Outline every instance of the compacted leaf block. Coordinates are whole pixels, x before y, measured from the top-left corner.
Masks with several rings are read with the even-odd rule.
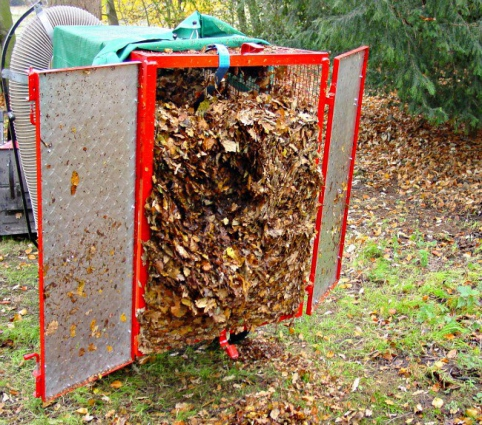
[[[199,69],[163,70],[159,72],[153,183],[153,189],[144,207],[151,230],[151,238],[145,245],[145,259],[148,263],[149,277],[145,292],[146,307],[138,314],[141,327],[139,348],[145,353],[162,351],[213,338],[225,329],[237,332],[280,320],[282,316],[296,314],[302,301],[309,271],[319,192],[322,182],[318,161],[319,150],[316,108],[293,94],[269,68],[245,68],[233,70],[239,84],[225,82],[216,88],[211,74]],[[240,83],[256,80],[255,89],[240,91]]]

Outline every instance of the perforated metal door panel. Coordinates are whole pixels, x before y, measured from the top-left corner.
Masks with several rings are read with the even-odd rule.
[[[36,126],[41,138],[39,161],[40,234],[41,346],[41,366],[44,384],[41,394],[44,399],[52,398],[99,375],[116,369],[132,360],[131,351],[134,220],[135,163],[138,69],[136,63],[104,67],[38,72],[38,103],[40,119]]]
[[[339,277],[347,214],[357,136],[368,48],[362,48],[335,58],[330,95],[334,97],[333,103],[328,116],[327,142],[325,142],[324,165],[326,169],[324,194],[323,198],[321,227],[319,236],[314,283],[313,299],[316,304],[320,299],[337,281]]]

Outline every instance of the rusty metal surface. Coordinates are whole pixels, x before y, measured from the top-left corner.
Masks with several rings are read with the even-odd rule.
[[[44,333],[45,397],[50,398],[101,373],[111,370],[131,360],[132,294],[136,122],[137,100],[137,65],[131,64],[98,68],[39,73],[40,86],[41,171],[42,241],[44,290],[43,297]]]
[[[347,200],[347,191],[352,151],[357,114],[358,99],[360,88],[362,70],[365,52],[360,52],[340,59],[337,79],[334,75],[333,80],[337,81],[333,112],[332,130],[328,162],[321,228],[315,277],[313,298],[316,303],[336,281],[338,264],[340,260],[339,253],[345,208]]]

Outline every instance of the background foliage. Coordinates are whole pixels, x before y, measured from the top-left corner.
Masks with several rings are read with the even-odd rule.
[[[194,10],[213,15],[228,22],[247,34],[262,38],[277,44],[301,48],[331,51],[334,55],[361,45],[369,45],[371,49],[368,82],[370,88],[389,93],[395,91],[402,103],[408,106],[408,111],[415,115],[420,114],[434,124],[449,123],[468,132],[475,132],[482,127],[482,0],[441,0],[433,3],[423,0],[387,0],[374,2],[369,0],[204,0],[102,0],[105,20],[112,24],[143,25],[173,27]],[[69,0],[69,4],[81,6],[84,0]],[[88,0],[93,5],[101,0]],[[52,4],[66,0],[50,0]]]
[[[121,23],[133,24],[139,23],[172,27],[189,13],[195,10],[214,15],[228,22],[247,34],[266,39],[273,43],[301,48],[331,51],[334,55],[361,45],[369,45],[371,49],[368,82],[369,87],[386,92],[396,91],[401,102],[407,105],[410,113],[422,115],[433,123],[439,124],[448,122],[467,131],[474,131],[482,127],[482,0],[465,0],[429,2],[422,0],[383,1],[327,0],[235,0],[211,2],[206,0],[156,0],[150,3],[143,0],[113,0]]]
[[[450,122],[467,130],[482,128],[482,2],[478,0],[466,0],[427,2],[422,0],[382,1],[326,0],[322,2],[314,0],[298,0],[292,1],[272,0],[263,4],[261,16],[265,24],[260,26],[261,35],[276,43],[311,49],[330,50],[334,55],[361,45],[369,45],[371,49],[368,83],[370,87],[388,92],[396,90],[400,100],[407,104],[412,114],[421,114],[434,123]]]

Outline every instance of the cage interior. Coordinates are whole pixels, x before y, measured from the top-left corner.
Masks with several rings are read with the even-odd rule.
[[[218,86],[214,76],[215,69],[191,68],[159,69],[157,81],[153,189],[145,204],[145,212],[152,235],[144,247],[149,273],[144,295],[146,306],[138,315],[140,325],[139,346],[143,353],[166,350],[215,337],[224,329],[240,332],[296,314],[303,300],[309,272],[319,193],[322,178],[318,165],[318,108],[321,66],[295,66],[231,67]]]

